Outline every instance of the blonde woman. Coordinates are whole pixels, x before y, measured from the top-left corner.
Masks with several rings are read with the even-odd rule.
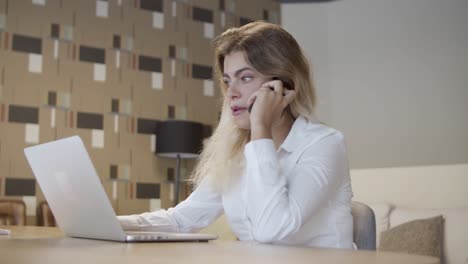
[[[241,27],[230,29],[215,39],[215,75],[220,81],[224,97],[221,120],[213,135],[206,143],[193,176],[196,186],[194,192],[184,201],[173,208],[135,215],[119,216],[119,221],[126,230],[152,230],[182,232],[195,232],[209,225],[224,213],[232,230],[239,239],[275,244],[338,248],[352,248],[352,220],[350,205],[352,196],[347,157],[343,135],[338,131],[323,125],[314,118],[315,91],[310,79],[309,65],[296,40],[280,26],[264,22],[253,22]]]

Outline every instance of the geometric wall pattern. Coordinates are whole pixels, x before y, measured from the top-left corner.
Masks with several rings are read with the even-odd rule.
[[[125,214],[170,207],[174,198],[173,186],[175,161],[158,158],[154,155],[158,123],[166,119],[185,119],[203,123],[208,136],[219,117],[219,92],[213,79],[213,51],[209,41],[226,29],[260,19],[279,24],[279,2],[272,0],[247,1],[239,0],[70,0],[0,0],[0,197],[21,197],[28,203],[28,216],[34,216],[36,203],[45,200],[23,155],[24,147],[78,134],[84,141],[107,193],[117,213]],[[182,161],[182,175],[192,169],[194,161]],[[183,198],[191,191],[187,185],[179,198]]]

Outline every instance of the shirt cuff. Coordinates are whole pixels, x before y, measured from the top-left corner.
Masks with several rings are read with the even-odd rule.
[[[246,144],[244,151],[246,162],[246,168],[249,179],[250,178],[249,182],[257,182],[261,184],[274,185],[280,180],[279,171],[279,166],[277,154],[274,143],[272,139],[258,139],[250,142]]]
[[[245,146],[244,153],[248,163],[249,160],[267,161],[270,161],[274,159],[276,159],[276,151],[273,140],[271,139],[260,139],[248,142]]]

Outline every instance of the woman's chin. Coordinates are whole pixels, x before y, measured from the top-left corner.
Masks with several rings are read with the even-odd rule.
[[[235,118],[234,120],[237,127],[240,129],[250,130],[250,120],[241,119],[239,118],[240,119]]]

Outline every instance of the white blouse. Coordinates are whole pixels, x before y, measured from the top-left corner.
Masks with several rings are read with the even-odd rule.
[[[352,235],[353,222],[351,214],[351,204],[352,193],[346,149],[343,135],[337,130],[327,127],[315,121],[311,122],[300,116],[296,120],[283,144],[276,150],[272,139],[263,139],[252,141],[245,145],[244,153],[246,162],[245,169],[239,181],[227,191],[221,193],[217,192],[206,182],[202,183],[187,199],[173,208],[135,215],[119,216],[119,220],[125,230],[152,230],[182,232],[196,232],[214,222],[220,215],[224,213],[234,234],[242,241],[251,240],[260,242],[287,245],[302,245],[314,247],[353,248]]]

